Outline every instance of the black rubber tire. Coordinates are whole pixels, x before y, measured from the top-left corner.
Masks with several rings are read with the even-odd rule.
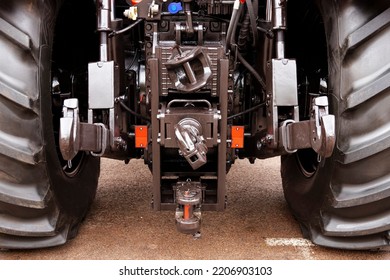
[[[98,180],[100,165],[99,159],[84,154],[72,175],[63,171],[54,135],[51,89],[51,75],[52,49],[56,19],[62,5],[61,1],[38,1],[16,0],[14,1],[0,1],[0,182],[0,249],[18,249],[50,247],[63,244],[75,235],[95,196]],[[79,4],[80,14],[85,5]]]
[[[300,223],[305,237],[309,238],[316,244],[337,248],[361,250],[382,248],[390,245],[390,116],[388,107],[390,103],[390,10],[388,1],[325,1],[318,1],[324,24],[328,48],[328,59],[330,111],[336,116],[337,143],[333,155],[329,158],[316,164],[316,156],[305,151],[291,155],[283,156],[281,160],[281,173],[285,197],[294,215]]]

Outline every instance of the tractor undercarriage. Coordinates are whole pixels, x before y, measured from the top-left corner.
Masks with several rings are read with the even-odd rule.
[[[236,158],[247,158],[251,161],[295,152],[299,149],[312,148],[319,158],[331,156],[335,142],[335,117],[329,114],[325,78],[318,79],[318,88],[326,89],[312,94],[305,108],[301,106],[298,94],[299,84],[296,61],[286,57],[287,1],[274,0],[264,1],[245,1],[193,0],[173,1],[147,0],[131,2],[126,8],[121,1],[99,0],[97,11],[97,30],[99,34],[100,61],[90,63],[88,69],[88,109],[84,113],[77,99],[65,99],[60,127],[60,147],[62,156],[69,166],[80,151],[86,151],[92,155],[115,158],[127,162],[133,158],[143,158],[153,174],[152,205],[155,210],[174,210],[178,231],[194,234],[200,230],[201,210],[224,210],[226,203],[226,175]],[[119,12],[125,15],[125,20],[116,17]]]

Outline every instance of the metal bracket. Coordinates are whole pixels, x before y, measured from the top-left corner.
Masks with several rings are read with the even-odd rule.
[[[62,156],[65,160],[70,160],[74,158],[78,152],[80,144],[77,135],[79,134],[80,126],[78,107],[78,99],[65,99],[63,107],[63,116],[60,120],[59,143],[60,149]]]
[[[106,149],[108,138],[108,132],[104,124],[89,124],[80,122],[79,117],[78,99],[74,98],[64,100],[63,111],[63,116],[60,120],[59,143],[61,153],[64,160],[72,160],[79,151],[90,151],[92,155],[99,156],[103,155]]]
[[[154,16],[159,14],[159,12],[160,8],[158,4],[155,3],[155,0],[153,0],[151,4],[149,6],[148,13],[148,17],[152,19],[153,19]]]
[[[217,146],[220,142],[220,137],[218,133],[219,129],[219,122],[221,118],[221,112],[207,100],[203,99],[173,99],[168,104],[164,103],[161,104],[161,108],[158,112],[157,118],[160,120],[160,126],[158,142],[163,146],[167,148],[178,148],[177,139],[176,141],[174,126],[184,119],[193,119],[200,123],[202,130],[202,135],[205,139],[206,145],[209,148]],[[195,104],[199,104],[196,107]],[[207,106],[202,106],[203,104]]]
[[[328,157],[332,154],[335,143],[335,119],[334,115],[329,115],[328,104],[328,100],[326,96],[322,96],[314,99],[313,102],[313,110],[310,123],[312,132],[311,143],[312,148],[321,156]]]
[[[281,108],[288,111],[288,118],[295,122],[299,121],[297,85],[296,63],[295,60],[283,59],[272,59],[267,65],[267,96],[266,100],[267,116],[267,135],[264,139],[270,149],[277,149],[281,138],[278,134],[281,121],[280,115],[281,113]]]
[[[292,120],[288,120],[282,123],[279,129],[279,133],[281,137],[280,145],[283,146],[286,152],[290,153],[294,152],[298,149],[312,148],[322,157],[326,158],[331,156],[335,145],[335,116],[329,114],[328,105],[328,100],[326,96],[323,96],[313,99],[311,118],[307,121],[295,122]]]
[[[169,60],[164,63],[168,71],[168,74],[173,84],[175,85],[176,89],[187,93],[196,91],[205,86],[212,77],[211,67],[211,63],[208,56],[203,51],[201,47],[197,47],[190,50],[183,51],[177,46],[173,49],[177,49],[176,55],[174,52]],[[198,63],[202,66],[201,71],[199,68]]]
[[[290,148],[295,146],[290,143],[291,141],[291,137],[289,137],[289,130],[286,128],[291,124],[298,124],[291,120],[288,120],[284,121],[279,129],[279,134],[281,138],[281,143],[287,153],[293,153],[297,151],[297,149],[292,149]]]
[[[95,152],[91,150],[91,155],[99,157],[104,155],[103,154],[105,153],[107,145],[108,135],[108,131],[103,123],[97,123],[92,126],[97,129],[100,127],[101,129],[101,137],[99,137],[96,135],[97,137],[92,140],[92,141],[94,140],[97,142],[95,143],[100,143],[101,147],[100,148],[100,152]],[[84,125],[91,126],[90,124],[86,124]],[[84,135],[89,135],[87,134],[81,134]],[[86,146],[85,148],[87,148]],[[99,141],[100,140],[102,141]]]

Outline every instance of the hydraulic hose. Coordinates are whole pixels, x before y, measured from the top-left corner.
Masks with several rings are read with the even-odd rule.
[[[127,106],[123,101],[119,101],[119,103],[121,106],[123,108],[131,114],[138,118],[139,118],[146,121],[146,122],[150,122],[151,120],[149,118],[142,115],[134,111]]]
[[[239,10],[241,6],[240,4],[240,0],[235,0],[233,8],[233,10],[229,26],[228,27],[226,38],[226,49],[225,51],[229,50],[231,45],[231,41],[234,36],[236,28],[239,15]]]
[[[251,0],[246,0],[247,9],[249,14],[251,26],[252,31],[253,35],[253,42],[252,46],[255,47],[257,46],[258,41],[257,22],[257,15],[256,17],[257,12],[257,10],[255,15],[254,5]],[[255,6],[258,6],[257,3]]]
[[[246,67],[259,83],[264,90],[266,88],[266,84],[265,83],[261,77],[256,71],[244,58],[239,51],[238,53],[237,51],[237,56],[238,60],[242,63],[244,67]]]
[[[238,39],[237,45],[239,51],[244,52],[247,50],[247,43],[249,34],[249,30],[250,20],[249,13],[246,13],[240,29]]]

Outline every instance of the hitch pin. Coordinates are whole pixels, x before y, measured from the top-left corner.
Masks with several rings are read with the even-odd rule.
[[[192,210],[192,206],[189,204],[185,204],[183,210],[183,216],[184,220],[188,220],[190,219],[192,215],[191,210]],[[187,197],[191,194],[190,193],[188,189],[186,192],[185,190],[184,196]]]

